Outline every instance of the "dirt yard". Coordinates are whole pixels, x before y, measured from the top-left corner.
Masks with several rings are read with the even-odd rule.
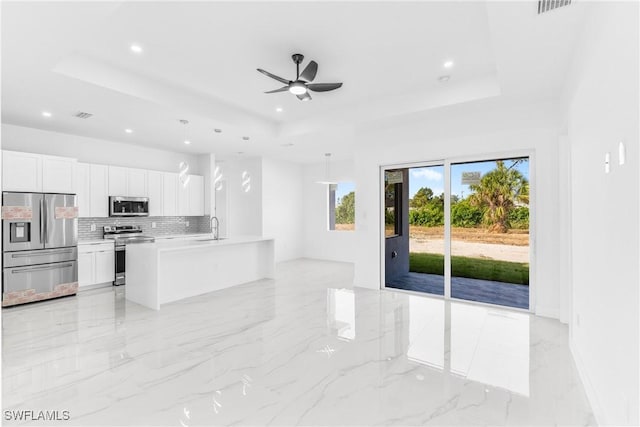
[[[507,233],[489,233],[482,229],[452,228],[452,244],[451,251],[452,255],[525,263],[529,262],[529,238],[527,230],[511,230]],[[444,227],[420,227],[410,226],[410,251],[444,254]]]
[[[452,255],[525,263],[529,263],[529,237],[528,230],[511,230],[507,233],[490,233],[483,229],[453,227],[452,232]],[[444,227],[430,227],[410,226],[410,251],[444,254]],[[354,224],[336,224],[336,230],[354,230]]]

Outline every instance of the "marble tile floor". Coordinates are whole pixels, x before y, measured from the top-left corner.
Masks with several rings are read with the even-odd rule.
[[[451,277],[451,294],[454,298],[524,309],[529,309],[529,287],[524,285],[512,284],[486,280],[458,277]],[[410,272],[407,274],[393,279],[385,285],[394,288],[428,293],[438,295],[444,295],[444,276],[433,274]]]
[[[352,264],[307,260],[279,263],[275,280],[260,281],[165,305],[158,313],[125,300],[126,286],[82,292],[76,297],[3,310],[2,410],[69,410],[70,421],[50,423],[14,423],[4,420],[5,425],[163,425],[172,426],[225,425],[588,425],[595,424],[567,344],[568,328],[556,321],[507,310],[397,292],[352,288]]]

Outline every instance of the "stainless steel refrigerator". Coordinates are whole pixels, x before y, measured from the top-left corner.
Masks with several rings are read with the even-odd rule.
[[[78,280],[77,263],[78,216],[77,199],[75,195],[64,194],[2,192],[3,258],[2,305],[7,306],[43,300],[77,293]]]

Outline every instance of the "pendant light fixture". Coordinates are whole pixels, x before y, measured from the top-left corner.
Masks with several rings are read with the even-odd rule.
[[[188,173],[190,168],[189,164],[186,160],[179,163],[179,180],[183,186],[183,188],[187,186],[190,180],[190,176]],[[188,145],[191,143],[187,138],[187,126],[190,121],[183,119],[178,120],[184,127],[184,136],[183,140],[184,144]]]
[[[317,183],[327,185],[336,185],[337,183],[336,181],[332,181],[330,178],[330,163],[331,153],[325,153],[325,176],[323,181],[317,181]]]
[[[223,173],[222,168],[218,165],[216,165],[214,171],[213,181],[214,189],[217,191],[221,191],[223,187]]]

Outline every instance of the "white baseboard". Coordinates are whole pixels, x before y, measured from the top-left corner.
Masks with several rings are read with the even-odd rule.
[[[535,309],[535,314],[538,316],[556,319],[559,320],[560,316],[559,309],[557,308],[551,308],[537,305]]]
[[[581,357],[574,346],[573,341],[569,338],[569,347],[571,352],[584,389],[596,421],[598,425],[607,425],[602,408],[598,400],[596,391],[592,384],[588,375]]]

